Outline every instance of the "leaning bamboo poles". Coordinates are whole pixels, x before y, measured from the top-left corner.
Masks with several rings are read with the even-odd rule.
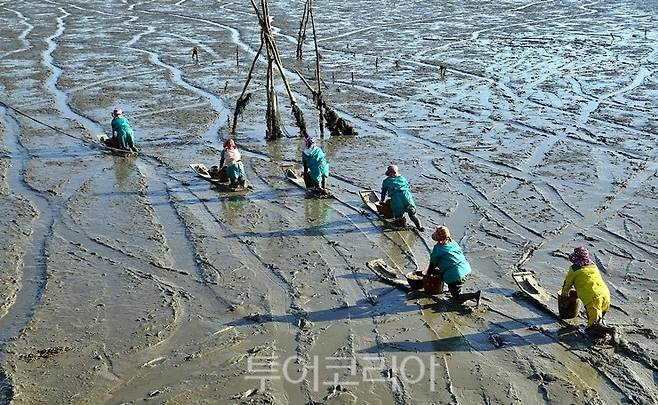
[[[339,116],[325,101],[322,92],[322,80],[320,70],[320,62],[321,56],[319,49],[312,8],[312,0],[306,0],[305,9],[304,13],[308,15],[307,19],[310,19],[313,36],[316,60],[315,63],[315,77],[318,89],[314,89],[302,75],[297,70],[296,72],[302,81],[311,93],[319,114],[319,123],[320,133],[323,138],[325,122],[332,136],[343,135],[356,135],[356,132],[349,122]]]
[[[242,92],[236,104],[232,132],[235,133],[238,117],[244,110],[252,94],[246,92],[249,84],[257,61],[264,46],[266,50],[267,61],[266,80],[267,100],[266,123],[267,121],[266,139],[277,139],[283,136],[283,132],[281,128],[275,84],[274,67],[276,66],[290,101],[292,113],[302,136],[309,138],[303,113],[298,105],[286,76],[282,61],[274,38],[269,11],[268,0],[260,0],[260,7],[256,4],[256,0],[250,0],[257,17],[261,30],[261,45],[254,59]],[[320,134],[324,137],[324,127],[328,128],[332,135],[355,135],[356,132],[349,122],[340,117],[325,101],[322,91],[322,80],[320,66],[320,55],[312,8],[312,0],[306,0],[304,14],[300,28],[300,38],[305,38],[306,23],[310,20],[313,34],[316,59],[315,64],[315,77],[317,84],[317,89],[312,88],[303,76],[298,72],[297,73],[312,94],[315,105],[318,111]],[[298,47],[303,46],[303,41],[299,40]]]
[[[316,57],[316,75],[317,89],[315,97],[316,107],[319,113],[319,122],[320,136],[324,138],[324,119],[323,106],[324,102],[322,96],[321,82],[320,67],[320,55],[319,50],[312,9],[312,0],[307,0],[308,13],[310,17],[313,36],[314,41],[314,45]]]
[[[232,128],[231,132],[235,134],[236,129],[237,125],[237,121],[239,117],[244,111],[251,97],[251,93],[246,92],[249,84],[251,81],[253,72],[258,59],[262,51],[263,46],[264,42],[262,38],[261,39],[260,46],[255,56],[250,69],[248,73],[247,79],[240,95],[236,102],[236,106],[234,112],[234,116]]]
[[[268,61],[271,59],[277,67],[290,101],[293,116],[294,116],[301,135],[307,138],[308,134],[305,123],[303,113],[299,107],[293,94],[289,83],[285,75],[285,71],[274,38],[273,32],[270,21],[269,6],[267,0],[261,0],[262,16],[260,11],[254,0],[250,0],[258,18],[266,47],[268,52]]]
[[[316,90],[309,84],[307,80],[299,71],[295,71],[308,90],[312,93],[313,97],[317,104],[318,108],[322,108],[326,126],[332,136],[349,135],[357,135],[357,132],[349,122],[338,115],[335,110],[326,103],[323,98],[317,96]]]
[[[299,27],[297,41],[296,57],[299,61],[303,59],[303,45],[306,39],[306,31],[309,19],[309,0],[307,0],[304,5],[304,8]]]

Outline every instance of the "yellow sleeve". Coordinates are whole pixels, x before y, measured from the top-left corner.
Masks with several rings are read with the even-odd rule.
[[[566,296],[568,295],[570,290],[574,283],[576,273],[570,268],[569,267],[569,271],[564,281],[563,286],[561,293],[562,296]]]

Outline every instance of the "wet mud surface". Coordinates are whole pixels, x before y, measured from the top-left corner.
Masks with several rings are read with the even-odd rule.
[[[331,191],[338,199],[311,199],[282,176],[280,164],[298,161],[303,146],[280,87],[281,112],[290,138],[264,143],[264,65],[261,60],[251,88],[254,97],[238,124],[237,138],[254,191],[239,196],[217,191],[190,171],[189,163],[217,164],[233,107],[260,42],[255,17],[248,2],[173,1],[47,2],[0,1],[0,94],[2,102],[61,131],[53,131],[0,104],[0,403],[373,403],[656,403],[658,366],[656,334],[658,274],[657,62],[656,4],[641,1],[597,2],[546,1],[458,2],[323,1],[316,4],[315,14],[327,101],[358,130],[359,136],[326,138],[321,142],[332,168]],[[466,288],[484,290],[480,309],[416,296],[382,283],[364,265],[377,257],[408,271],[427,266],[430,235],[388,230],[362,206],[356,190],[379,188],[386,165],[395,162],[412,184],[418,213],[428,228],[447,223],[475,269]],[[510,274],[517,270],[533,271],[547,290],[557,292],[568,267],[564,256],[576,245],[587,245],[610,287],[614,306],[606,320],[622,330],[621,343],[595,346],[576,329],[566,327],[519,295]],[[295,94],[305,113],[310,133],[319,133],[310,96],[292,69],[314,76],[313,46],[308,40],[302,62],[293,59],[303,2],[271,1],[277,40]],[[93,144],[96,134],[109,132],[110,110],[120,105],[133,125],[142,154],[134,157],[113,156]],[[199,46],[200,63],[191,62],[191,47]],[[438,64],[447,64],[447,76],[439,77]]]

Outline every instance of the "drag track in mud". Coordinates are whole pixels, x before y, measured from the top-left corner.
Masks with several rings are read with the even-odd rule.
[[[321,142],[331,166],[330,188],[336,199],[311,199],[282,176],[280,164],[299,162],[303,144],[289,114],[283,86],[278,89],[287,138],[264,142],[265,68],[260,60],[251,88],[253,98],[238,124],[237,138],[254,191],[240,195],[217,191],[189,170],[189,163],[217,164],[234,106],[260,42],[256,19],[248,2],[115,0],[110,2],[48,1],[0,1],[0,147],[0,403],[329,403],[657,403],[658,370],[655,293],[658,288],[658,167],[656,163],[658,31],[652,25],[657,6],[639,1],[602,2],[542,1],[465,2],[317,1],[314,8],[327,101],[359,131],[358,137],[326,137]],[[428,228],[447,223],[475,269],[466,288],[484,290],[481,308],[459,307],[442,298],[422,298],[380,282],[364,265],[377,257],[406,271],[426,268],[431,244],[429,233],[390,230],[364,209],[356,191],[379,188],[386,165],[397,163],[411,183],[420,217]],[[580,331],[563,325],[519,295],[510,274],[517,270],[533,271],[546,289],[557,292],[567,269],[566,255],[575,245],[587,245],[609,286],[615,306],[606,319],[622,331],[622,342],[593,347]],[[311,96],[293,71],[314,76],[313,44],[307,40],[303,61],[293,60],[303,2],[270,1],[275,35],[294,94],[304,111],[310,134],[319,134]],[[110,110],[121,106],[133,125],[142,154],[130,157],[113,156],[94,144],[96,135],[109,132]],[[200,62],[190,60],[193,46],[199,48]],[[448,66],[445,78],[437,73],[440,64]]]

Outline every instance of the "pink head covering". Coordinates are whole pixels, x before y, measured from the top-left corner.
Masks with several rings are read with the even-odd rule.
[[[117,117],[123,114],[122,110],[119,108],[115,108],[112,113],[113,116],[116,117]]]
[[[309,149],[314,147],[317,146],[317,143],[315,138],[313,137],[308,137],[305,142],[305,144],[306,148],[310,148]]]
[[[385,175],[393,177],[395,177],[399,176],[399,168],[395,165],[389,165],[386,170]]]
[[[573,253],[568,256],[569,260],[576,266],[581,267],[593,264],[587,249],[585,247],[579,246],[574,249]]]
[[[224,143],[223,145],[224,149],[232,149],[236,148],[236,145],[233,139],[227,139]]]

